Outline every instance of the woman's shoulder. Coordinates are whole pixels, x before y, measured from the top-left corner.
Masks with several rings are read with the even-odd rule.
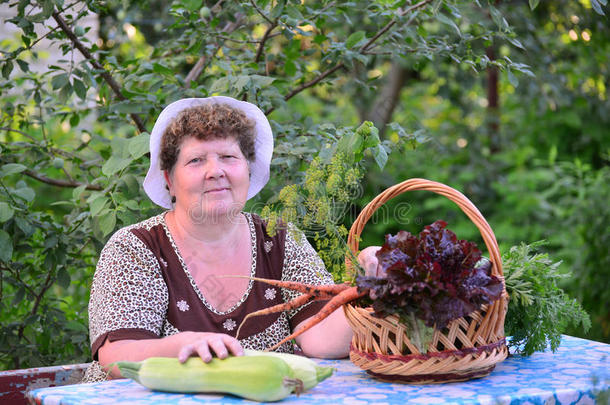
[[[141,221],[121,228],[116,231],[108,240],[107,244],[124,242],[131,241],[134,236],[134,232],[135,230],[147,232],[157,226],[165,226],[165,221],[164,217],[165,213],[162,213],[157,215],[150,217]]]

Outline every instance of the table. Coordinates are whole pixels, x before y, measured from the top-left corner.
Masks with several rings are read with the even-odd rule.
[[[337,370],[333,376],[298,397],[293,395],[277,404],[336,404],[357,405],[370,403],[381,404],[574,404],[582,405],[598,403],[604,405],[610,402],[610,345],[563,335],[562,343],[556,352],[537,353],[528,358],[512,356],[497,365],[495,370],[487,377],[466,382],[435,385],[414,385],[392,384],[377,381],[355,366],[348,360],[319,360],[319,364],[335,366]],[[94,404],[120,404],[141,405],[174,404],[179,405],[253,403],[236,397],[217,395],[188,395],[153,392],[130,380],[123,379],[104,382],[37,389],[27,393],[30,403],[49,405]]]

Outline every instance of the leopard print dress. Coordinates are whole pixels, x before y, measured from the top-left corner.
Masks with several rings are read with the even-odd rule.
[[[237,303],[225,311],[219,311],[211,305],[196,284],[187,268],[197,265],[197,257],[181,257],[169,230],[163,213],[139,223],[120,229],[108,241],[101,253],[93,280],[89,305],[89,326],[93,361],[85,375],[83,382],[102,381],[108,377],[97,361],[99,348],[108,340],[163,338],[183,331],[202,331],[224,333],[235,337],[238,327],[246,315],[254,311],[284,302],[296,297],[298,293],[251,280],[243,297],[226,296],[226,300]],[[244,213],[249,225],[252,244],[251,276],[319,284],[333,284],[333,278],[326,270],[322,261],[304,236],[291,225],[270,237],[261,218],[253,214]],[[297,324],[319,311],[325,302],[315,302],[288,313],[273,314],[250,319],[241,329],[239,339],[244,348],[262,350],[275,344],[290,334]],[[207,290],[223,295],[222,287],[213,276],[204,281]],[[293,344],[285,343],[277,351],[293,352]]]

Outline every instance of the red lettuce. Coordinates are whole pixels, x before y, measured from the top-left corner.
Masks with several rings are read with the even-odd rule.
[[[499,298],[503,288],[502,282],[491,274],[491,262],[481,259],[481,253],[475,243],[457,239],[456,235],[446,228],[446,222],[439,220],[425,227],[418,237],[402,230],[395,236],[387,235],[385,243],[377,253],[377,257],[386,277],[358,277],[356,281],[360,291],[368,291],[368,295],[362,299],[361,305],[372,305],[376,316],[383,317],[395,313],[403,320],[412,315],[421,320],[429,327],[444,328],[450,321],[467,315]]]

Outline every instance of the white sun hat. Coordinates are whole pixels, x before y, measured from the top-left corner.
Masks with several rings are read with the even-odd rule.
[[[247,197],[249,199],[256,195],[265,185],[269,181],[270,165],[273,149],[273,137],[270,125],[264,113],[256,105],[224,96],[214,96],[206,98],[187,98],[176,101],[167,106],[158,116],[150,136],[150,167],[143,183],[143,188],[151,200],[162,208],[172,209],[171,197],[166,185],[166,181],[160,166],[160,150],[162,137],[169,124],[179,113],[188,108],[209,104],[226,104],[243,112],[247,117],[255,122],[255,160],[250,163],[250,182]]]

